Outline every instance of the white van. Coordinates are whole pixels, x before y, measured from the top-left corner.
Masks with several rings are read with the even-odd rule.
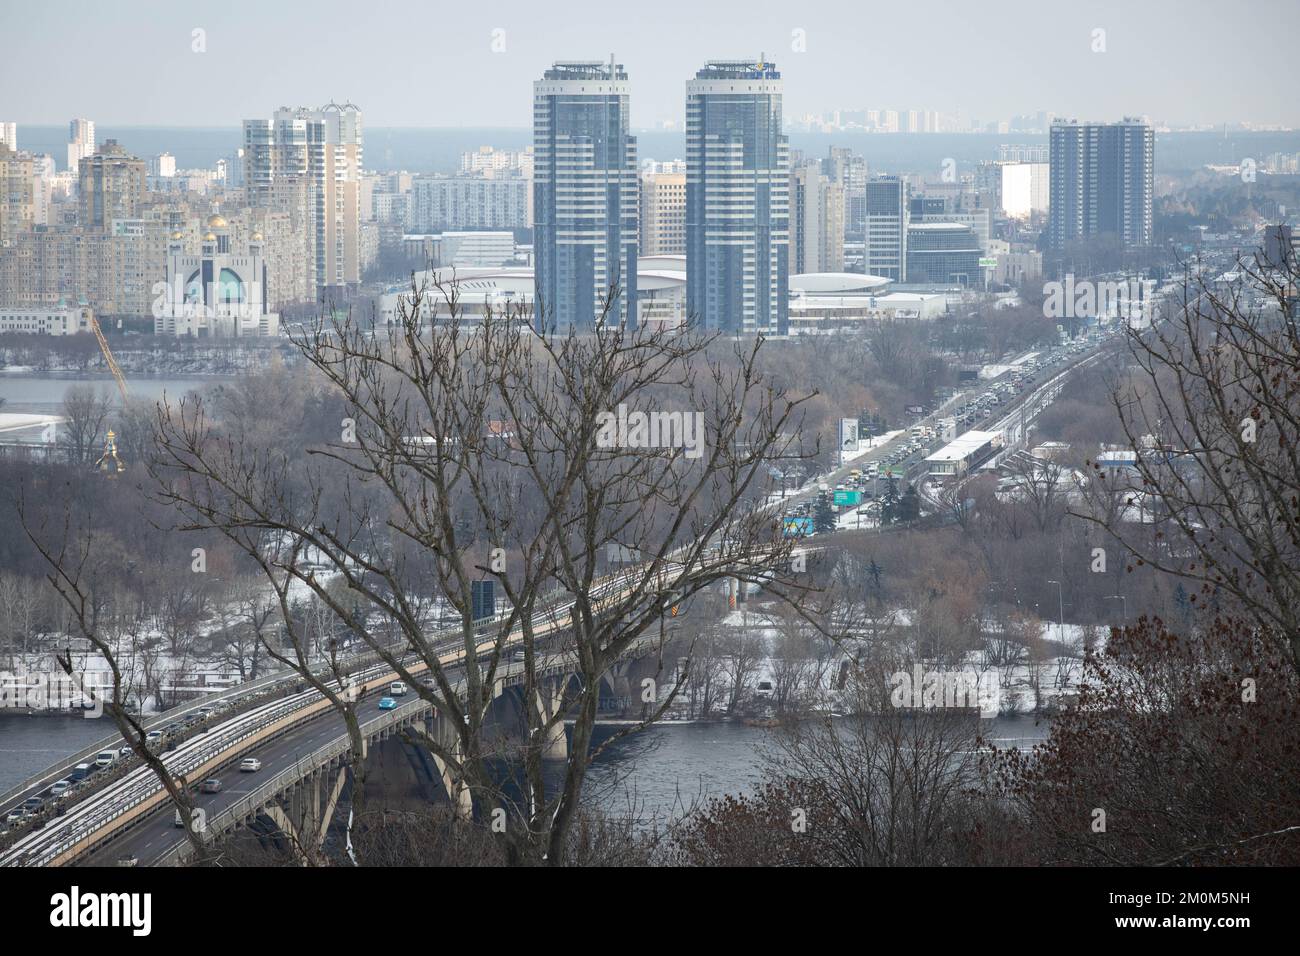
[[[102,768],[111,766],[118,758],[118,752],[115,750],[107,750],[97,753],[95,760],[95,765]]]
[[[389,695],[395,697],[404,696],[408,690],[407,684],[402,681],[395,681],[390,684],[389,691]]]

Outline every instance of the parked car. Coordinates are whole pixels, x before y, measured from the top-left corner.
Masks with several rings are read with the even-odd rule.
[[[259,758],[251,757],[247,757],[240,761],[239,772],[254,772],[259,771],[262,767],[262,763]]]

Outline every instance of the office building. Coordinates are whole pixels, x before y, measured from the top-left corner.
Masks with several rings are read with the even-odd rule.
[[[907,229],[909,218],[907,177],[893,176],[879,176],[867,181],[865,188],[866,200],[864,266],[866,274],[887,278],[899,283],[907,281]]]
[[[979,262],[983,251],[974,229],[966,224],[947,222],[919,222],[908,225],[906,245],[906,281],[912,285],[961,286],[976,289],[984,288],[984,271]]]

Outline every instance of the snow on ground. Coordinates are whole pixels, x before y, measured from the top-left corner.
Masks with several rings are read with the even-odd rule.
[[[65,421],[64,417],[51,415],[11,413],[0,413],[0,432],[5,432],[42,427],[49,424],[57,424]]]
[[[895,438],[903,434],[905,430],[899,429],[881,434],[868,439],[864,442],[860,442],[858,451],[844,456],[844,462],[847,464],[887,444]]]

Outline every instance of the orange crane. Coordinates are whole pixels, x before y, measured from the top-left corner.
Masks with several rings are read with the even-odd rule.
[[[112,374],[122,395],[123,403],[128,399],[128,388],[124,376],[113,355],[96,317],[92,312],[89,319],[91,328],[99,344],[107,366]]]
[[[118,386],[124,405],[128,398],[128,388],[124,376],[113,355],[97,319],[92,312],[89,319],[90,325],[100,347],[106,363]],[[116,443],[116,435],[110,428],[107,432],[104,452],[95,465],[96,469],[103,472],[110,477],[114,477],[125,470],[125,466],[117,454]]]

